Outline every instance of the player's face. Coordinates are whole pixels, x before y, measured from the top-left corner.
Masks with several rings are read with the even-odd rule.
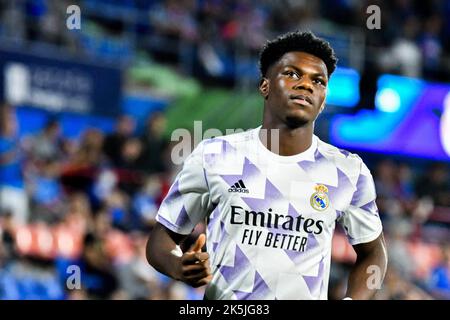
[[[314,122],[318,115],[323,110],[328,80],[326,64],[319,58],[313,55],[303,52],[288,52],[281,57],[279,61],[269,68],[267,73],[267,77],[262,80],[260,86],[260,91],[266,100],[266,106],[274,121],[280,121],[285,124],[290,128],[297,128]]]

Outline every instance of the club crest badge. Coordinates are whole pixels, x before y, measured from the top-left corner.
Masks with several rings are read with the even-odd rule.
[[[313,208],[318,211],[323,211],[327,209],[329,205],[329,199],[327,194],[328,190],[328,189],[325,185],[321,184],[315,186],[315,188],[316,192],[312,194],[312,195],[310,199],[310,203]]]

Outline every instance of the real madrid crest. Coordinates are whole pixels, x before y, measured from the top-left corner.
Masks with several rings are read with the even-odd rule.
[[[316,192],[311,195],[310,202],[311,206],[316,210],[321,211],[323,211],[327,209],[329,205],[329,199],[327,194],[328,190],[326,186],[322,184],[319,184],[315,186],[315,188]]]

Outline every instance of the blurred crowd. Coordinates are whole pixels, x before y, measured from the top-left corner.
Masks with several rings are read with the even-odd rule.
[[[2,0],[0,4],[0,34],[19,43],[29,41],[54,44],[84,55],[130,61],[136,52],[143,50],[159,61],[179,63],[180,70],[202,78],[234,80],[254,72],[257,53],[266,40],[278,34],[299,28],[308,28],[328,39],[339,53],[340,65],[357,68],[368,82],[379,73],[394,73],[433,80],[445,81],[450,79],[450,23],[447,18],[450,14],[450,3],[445,0],[422,1],[416,0],[365,0],[361,1],[327,0],[314,1],[234,0],[81,0],[75,1],[29,0],[9,1]],[[78,32],[64,28],[67,17],[66,8],[73,3],[81,7],[82,27]],[[380,9],[380,29],[367,28],[367,20],[373,11],[367,12],[369,5],[377,5]],[[354,65],[351,55],[359,54],[358,60],[363,60],[362,65]],[[360,34],[358,39],[350,37]],[[353,50],[355,44],[359,50]],[[349,47],[350,51],[341,50]]]
[[[148,265],[145,256],[145,244],[154,224],[157,210],[179,168],[171,164],[170,155],[171,143],[164,138],[165,115],[157,112],[150,115],[146,129],[138,135],[134,119],[126,115],[119,117],[113,132],[103,132],[95,128],[88,129],[76,139],[71,140],[63,136],[57,118],[49,118],[45,126],[33,136],[19,136],[15,108],[5,104],[1,109],[0,138],[0,237],[0,299],[202,299],[202,289],[193,289],[165,277]],[[389,160],[372,160],[368,157],[374,175],[378,196],[378,204],[386,234],[390,258],[388,276],[378,299],[450,298],[450,184],[448,164],[430,162],[423,168],[406,163]],[[346,274],[352,261],[345,257],[334,262],[330,290],[330,298],[338,298],[344,294]],[[205,227],[202,223],[185,243],[186,248]],[[76,283],[73,265],[80,269],[79,290],[71,290]]]
[[[450,299],[450,169],[449,163],[430,162],[416,163],[406,160],[378,159],[374,161],[369,155],[366,159],[373,174],[377,193],[377,204],[383,224],[387,245],[389,260],[385,282],[382,289],[376,294],[376,299],[421,299]],[[330,293],[337,298],[344,294],[346,276],[351,265],[347,263],[334,264],[334,273],[332,272],[333,285]]]
[[[182,44],[195,43],[198,64],[196,70],[203,69],[208,76],[225,76],[230,73],[243,75],[238,69],[242,61],[252,56],[255,61],[259,50],[266,40],[282,33],[300,28],[310,29],[326,38],[339,53],[340,66],[358,68],[344,52],[339,50],[343,47],[351,47],[354,41],[342,34],[361,33],[361,59],[364,60],[361,72],[369,77],[374,73],[394,73],[414,77],[444,81],[450,79],[450,24],[446,18],[450,13],[450,4],[446,1],[385,0],[347,1],[324,0],[316,1],[251,1],[197,1],[193,0],[179,1],[159,1],[160,3],[149,10],[154,33],[180,39]],[[367,7],[377,5],[380,9],[380,29],[367,28],[367,22],[371,11],[367,12]]]
[[[135,120],[127,116],[119,117],[114,132],[106,133],[95,128],[87,129],[76,141],[63,138],[58,120],[51,117],[41,131],[31,136],[18,137],[18,124],[15,108],[4,104],[0,110],[0,237],[0,299],[202,299],[202,292],[171,281],[149,266],[145,257],[145,246],[149,233],[153,227],[158,206],[168,189],[171,178],[165,153],[169,145],[162,135],[165,125],[164,114],[155,113],[149,118],[146,130],[139,136],[135,130]],[[79,280],[75,272],[73,266],[79,267]]]

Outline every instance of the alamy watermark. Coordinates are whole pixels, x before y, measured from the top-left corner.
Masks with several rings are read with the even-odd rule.
[[[377,30],[381,29],[381,10],[379,6],[375,5],[371,5],[367,7],[366,12],[369,16],[366,21],[366,25],[369,30],[372,30],[377,29]]]
[[[66,27],[70,30],[81,30],[81,8],[77,5],[69,5],[66,10],[66,14],[69,15],[66,20]],[[370,30],[378,29],[377,30],[381,29],[381,8],[377,5],[369,5],[366,10],[366,13],[369,15],[366,21],[366,27]]]
[[[184,162],[194,149],[201,141],[213,138],[218,138],[205,148],[207,154],[226,156],[228,161],[233,161],[232,156],[239,156],[232,150],[227,149],[223,150],[222,148],[233,148],[225,142],[225,144],[220,144],[227,139],[221,136],[245,132],[246,130],[238,128],[228,129],[224,132],[216,128],[208,128],[207,130],[203,131],[202,121],[194,121],[193,131],[182,128],[175,129],[171,135],[171,141],[176,142],[171,151],[171,159],[173,164],[180,165],[184,163]],[[280,137],[278,129],[259,129],[259,138],[262,144],[266,146],[270,145],[270,151],[275,154],[279,153]],[[256,158],[261,157],[260,153],[255,150],[259,146],[255,143],[255,139],[250,139],[241,142],[246,144],[249,151],[255,151],[253,154],[255,158],[252,160],[265,160]]]
[[[77,290],[81,289],[81,270],[79,266],[77,265],[71,265],[67,267],[66,272],[68,276],[66,280],[66,286],[68,290]]]
[[[367,288],[371,290],[377,290],[381,289],[382,284],[384,276],[384,275],[380,267],[376,265],[371,265],[367,267],[366,272],[371,275],[367,278],[366,283]]]
[[[81,11],[79,6],[77,5],[69,5],[66,10],[66,14],[69,15],[66,20],[66,27],[70,30],[80,30],[81,28]]]

